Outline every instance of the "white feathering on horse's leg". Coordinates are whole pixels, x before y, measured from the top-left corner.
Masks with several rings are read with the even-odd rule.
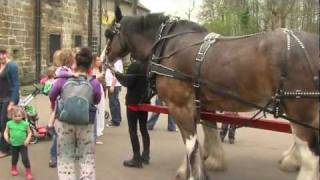
[[[191,138],[186,139],[186,148],[188,156],[192,155],[191,154],[195,149],[196,142],[197,140],[197,136],[195,135],[191,136],[189,137]]]
[[[182,163],[178,169],[176,175],[176,179],[179,180],[186,180],[187,178],[187,160],[186,156],[185,156]]]
[[[194,151],[196,151],[195,147],[197,142],[197,136],[195,135],[190,135],[189,138],[186,139],[186,143],[185,143],[187,154],[189,161],[187,161],[187,166],[190,166],[190,178],[189,176],[188,180],[192,180],[194,179],[192,167],[190,160],[192,155],[195,156]],[[200,174],[201,174],[201,171],[197,172]]]
[[[298,150],[301,156],[301,166],[300,171],[298,175],[297,180],[318,180],[320,179],[319,174],[319,156],[317,156],[312,152],[308,146],[308,143],[296,137],[296,141]]]
[[[218,130],[214,128],[208,127],[203,125],[204,137],[204,149],[205,153],[204,164],[207,170],[214,171],[225,171],[227,166],[225,156],[225,152],[222,146],[222,144],[219,137]]]
[[[288,150],[283,153],[282,157],[279,161],[279,167],[282,171],[289,172],[294,172],[298,171],[300,167],[301,161],[300,153],[298,151],[296,142],[294,142]]]
[[[188,158],[187,161],[187,166],[191,167],[190,168],[190,172],[188,180],[208,180],[209,178],[206,173],[206,171],[204,167],[202,156],[200,145],[198,141],[197,136],[195,133],[194,135],[190,135],[186,140],[186,144],[185,142],[187,153]]]

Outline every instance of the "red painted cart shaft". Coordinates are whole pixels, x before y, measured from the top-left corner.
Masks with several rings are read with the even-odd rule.
[[[212,122],[219,122],[233,124],[248,127],[261,129],[274,131],[279,132],[287,133],[291,133],[291,128],[289,123],[280,121],[267,119],[263,119],[253,120],[247,117],[237,117],[228,115],[218,114],[211,112],[201,112],[201,119],[204,120]],[[168,114],[168,108],[164,106],[160,106],[145,104],[142,104],[138,105],[133,105],[129,106],[129,109],[136,111],[144,111],[161,113]]]

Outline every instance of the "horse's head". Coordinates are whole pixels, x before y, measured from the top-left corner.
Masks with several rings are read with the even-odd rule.
[[[128,45],[124,35],[122,31],[121,30],[121,21],[123,17],[120,9],[117,5],[115,12],[115,19],[112,24],[105,32],[105,37],[107,42],[106,53],[105,51],[107,58],[108,56],[108,62],[113,62],[119,58],[121,58],[125,56],[129,53]]]
[[[164,15],[160,13],[156,14],[149,14],[142,16],[127,16],[123,17],[120,8],[116,6],[115,13],[115,19],[111,26],[105,31],[105,35],[107,42],[106,54],[107,58],[110,63],[114,62],[116,59],[121,58],[125,56],[130,53],[133,58],[144,62],[149,60],[152,54],[151,50],[154,43],[158,37],[158,31],[162,23],[166,21],[169,17]]]

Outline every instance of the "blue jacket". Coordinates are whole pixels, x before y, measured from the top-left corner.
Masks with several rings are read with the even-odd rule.
[[[13,103],[18,104],[19,100],[19,82],[18,67],[16,62],[10,61],[6,66],[6,73],[7,75],[10,88],[10,101],[15,102]]]

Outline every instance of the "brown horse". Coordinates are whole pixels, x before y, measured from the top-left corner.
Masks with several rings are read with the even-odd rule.
[[[201,80],[214,84],[229,90],[243,100],[263,106],[268,103],[276,93],[282,81],[281,77],[286,70],[283,88],[292,91],[296,90],[317,91],[314,79],[320,69],[318,53],[318,36],[304,32],[295,32],[289,37],[290,43],[284,30],[280,29],[275,31],[237,38],[217,38],[215,43],[208,50],[200,70],[200,76]],[[196,122],[197,112],[194,103],[196,97],[193,82],[165,76],[157,75],[156,80],[156,89],[159,95],[166,103],[180,130],[187,152],[184,162],[178,173],[178,178],[201,180],[209,179],[206,173],[196,131]],[[106,54],[110,63],[117,59],[130,53],[134,58],[147,63],[152,55],[154,45],[157,40],[160,26],[169,19],[161,14],[151,14],[144,16],[129,17],[131,16],[122,17],[120,9],[117,9],[115,24],[105,32],[108,42]],[[161,60],[161,65],[191,76],[196,76],[194,69],[196,56],[201,45],[196,42],[201,42],[208,33],[203,27],[188,21],[178,20],[168,34],[182,34],[172,36],[166,40],[161,56],[169,56]],[[295,143],[285,154],[281,162],[282,169],[291,170],[300,167],[300,171],[297,180],[319,180],[319,149],[318,144],[319,130],[315,128],[310,128],[291,122]],[[319,126],[319,120],[318,104],[316,99],[283,99],[281,106],[286,115],[297,120],[303,124],[315,127]],[[216,93],[206,84],[202,84],[200,90],[201,108],[205,110],[216,110],[240,112],[251,111],[252,108],[234,99]],[[223,168],[224,162],[223,153],[217,151],[211,144],[207,148],[208,156],[215,156],[213,164],[217,169]],[[219,148],[222,146],[218,142]]]

